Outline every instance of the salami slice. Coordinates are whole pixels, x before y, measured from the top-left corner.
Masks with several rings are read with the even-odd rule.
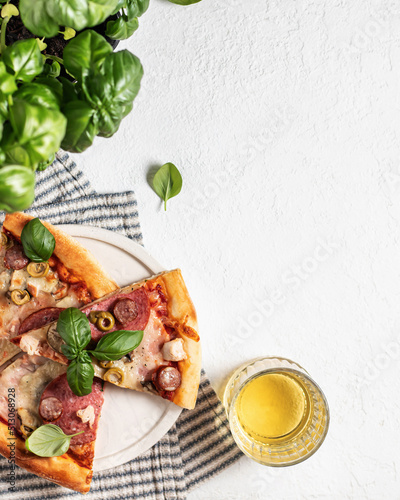
[[[54,321],[57,320],[60,314],[64,309],[55,307],[48,307],[40,310],[32,314],[26,318],[21,324],[19,328],[18,334],[20,335],[25,333],[28,331],[40,328],[45,325]]]
[[[156,374],[155,380],[155,384],[157,385],[160,390],[167,391],[173,391],[177,389],[181,384],[181,375],[178,369],[172,366],[168,366],[159,369]]]
[[[39,412],[42,419],[48,422],[53,422],[61,416],[63,411],[63,407],[62,403],[58,398],[54,397],[47,397],[40,400]]]
[[[113,311],[114,316],[117,321],[124,325],[136,319],[138,315],[138,309],[137,302],[129,298],[124,298],[117,301],[114,306]]]
[[[142,287],[128,293],[116,295],[105,300],[81,310],[88,316],[93,311],[105,311],[110,312],[116,317],[116,324],[111,331],[121,329],[121,327],[126,330],[144,330],[149,320],[150,314],[150,304],[147,291]],[[109,332],[100,331],[92,322],[91,325],[92,340],[98,340]]]
[[[65,434],[70,435],[84,430],[84,433],[74,437],[71,440],[71,445],[79,445],[91,442],[95,440],[97,431],[98,423],[104,399],[102,390],[102,381],[95,377],[90,395],[79,397],[74,394],[70,388],[67,381],[66,374],[62,374],[51,382],[45,389],[42,395],[40,403],[40,410],[44,423],[53,423],[59,426]],[[89,422],[83,422],[81,418],[77,415],[77,411],[86,409],[89,405],[93,407],[95,417],[91,427]],[[53,421],[45,419],[46,409],[49,409],[49,415],[54,416],[52,410],[58,403],[55,402],[56,398],[61,404],[62,408],[62,412],[57,420]]]
[[[24,268],[29,263],[29,259],[24,254],[22,245],[16,244],[9,248],[6,252],[4,258],[4,264],[7,269],[19,270]]]

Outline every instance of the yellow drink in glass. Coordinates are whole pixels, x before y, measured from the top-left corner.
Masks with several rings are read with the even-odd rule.
[[[252,438],[266,444],[287,437],[300,430],[306,421],[309,410],[309,405],[307,401],[307,396],[302,386],[290,375],[283,373],[271,373],[256,377],[243,388],[236,401],[235,408],[239,421],[244,431]]]
[[[265,465],[279,466],[290,465],[301,462],[313,454],[323,442],[329,426],[329,411],[327,402],[321,390],[303,368],[288,359],[272,358],[260,358],[247,363],[234,372],[227,384],[224,395],[224,404],[227,411],[233,437],[243,452],[253,459]]]

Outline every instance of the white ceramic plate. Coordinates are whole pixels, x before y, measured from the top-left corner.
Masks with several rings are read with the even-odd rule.
[[[105,384],[105,400],[102,412],[96,444],[96,451],[94,463],[94,470],[99,471],[108,469],[125,463],[140,455],[160,440],[174,424],[181,412],[181,408],[168,401],[148,394],[140,393],[119,388],[110,384]],[[141,246],[124,236],[107,230],[87,226],[71,225],[60,225],[58,227],[75,238],[94,255],[119,286],[123,287],[164,270],[162,266],[145,251]]]

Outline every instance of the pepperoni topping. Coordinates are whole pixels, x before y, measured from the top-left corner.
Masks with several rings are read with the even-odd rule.
[[[22,245],[16,244],[10,248],[6,251],[4,259],[4,264],[7,269],[19,270],[24,268],[29,263],[29,259],[24,254]]]
[[[154,381],[156,385],[160,390],[165,391],[173,391],[177,389],[181,384],[181,375],[178,369],[172,366],[168,366],[162,368],[157,371],[155,377]]]
[[[57,320],[60,314],[64,309],[55,307],[48,307],[40,310],[30,315],[21,323],[18,334],[20,335],[32,330],[40,328],[53,321]]]
[[[85,432],[71,439],[71,445],[78,445],[94,441],[96,437],[98,423],[101,410],[104,400],[102,389],[102,381],[95,377],[92,387],[92,392],[86,396],[78,397],[73,393],[68,384],[66,374],[62,374],[51,382],[43,392],[40,403],[41,413],[50,405],[45,401],[50,399],[52,400],[56,399],[61,402],[62,408],[62,413],[55,423],[68,435],[74,434],[83,430]],[[81,418],[77,416],[77,411],[86,409],[90,405],[93,407],[95,416],[94,422],[90,428],[89,422],[83,423]],[[52,423],[52,421],[46,420],[44,413],[42,417],[44,423]]]
[[[114,306],[113,313],[117,321],[124,325],[131,321],[136,319],[138,315],[138,307],[136,302],[128,298],[124,298],[117,301]]]
[[[39,408],[39,413],[42,419],[49,422],[53,422],[59,418],[63,412],[63,407],[62,403],[58,398],[54,397],[48,397],[41,400]]]
[[[117,330],[121,329],[121,324],[125,330],[145,330],[150,316],[150,305],[148,295],[145,288],[141,287],[131,292],[113,296],[92,306],[83,309],[82,311],[88,316],[91,311],[104,311],[111,312],[117,320],[115,325],[111,331]],[[109,332],[100,331],[94,324],[91,324],[92,339],[97,341]]]

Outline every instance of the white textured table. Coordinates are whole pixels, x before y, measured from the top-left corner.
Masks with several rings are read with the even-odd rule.
[[[180,7],[163,0],[153,0],[150,9],[140,21],[140,29],[126,45],[141,59],[145,69],[142,90],[133,110],[112,140],[99,139],[84,155],[74,155],[98,191],[136,190],[146,248],[167,267],[181,266],[198,310],[204,349],[204,366],[217,389],[222,385],[224,377],[242,361],[264,354],[279,354],[293,359],[303,365],[325,390],[331,407],[331,429],[321,450],[307,462],[287,469],[270,469],[244,459],[191,494],[189,499],[359,499],[400,498],[399,477],[400,378],[399,373],[400,343],[400,142],[400,3],[351,0],[206,0],[190,7]],[[184,189],[178,197],[169,202],[166,214],[145,179],[150,167],[172,160],[183,173]]]

